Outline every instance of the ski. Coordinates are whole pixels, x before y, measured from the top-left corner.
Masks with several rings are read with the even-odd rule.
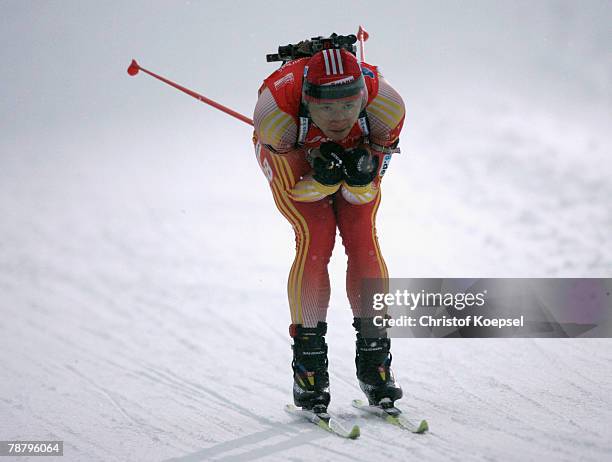
[[[326,412],[324,413],[317,413],[307,410],[299,408],[291,404],[288,404],[284,407],[287,413],[301,417],[323,429],[340,437],[350,439],[357,439],[360,435],[360,429],[358,425],[354,425],[349,429],[336,419]]]
[[[358,399],[352,400],[352,406],[362,411],[376,415],[389,423],[411,432],[421,434],[429,430],[428,424],[426,420],[422,420],[418,423],[410,420],[403,415],[401,410],[394,407],[384,408],[379,406],[369,405],[363,401]]]

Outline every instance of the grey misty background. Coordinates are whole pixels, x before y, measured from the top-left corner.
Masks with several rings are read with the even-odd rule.
[[[610,277],[612,265],[612,134],[612,3],[604,1],[428,2],[299,2],[0,2],[0,367],[0,439],[65,439],[67,460],[257,459],[376,457],[399,458],[411,453],[427,460],[448,460],[449,451],[464,457],[604,460],[610,457],[611,362],[609,340],[394,341],[394,366],[407,394],[402,407],[431,419],[430,439],[408,439],[371,420],[361,422],[365,435],[351,447],[294,422],[281,409],[290,398],[290,356],[285,286],[293,252],[293,232],[277,211],[252,151],[251,128],[145,75],[129,77],[125,70],[133,57],[143,66],[250,116],[261,81],[277,67],[264,60],[278,46],[312,36],[355,32],[362,23],[370,33],[365,55],[403,95],[408,108],[399,157],[395,157],[385,178],[378,227],[383,252],[393,277]],[[346,398],[360,396],[355,381],[350,313],[344,292],[345,258],[339,240],[330,267],[332,282],[329,335],[333,410],[355,420]]]
[[[140,2],[99,4],[72,2],[3,2],[1,114],[2,171],[5,178],[7,218],[37,203],[48,189],[60,208],[62,193],[70,196],[76,209],[88,203],[85,192],[105,196],[122,190],[124,205],[160,192],[164,199],[198,200],[197,213],[211,212],[215,199],[235,197],[232,207],[257,199],[263,207],[242,221],[266,227],[266,232],[280,233],[283,218],[270,208],[269,195],[251,155],[250,128],[144,75],[129,79],[124,70],[133,56],[143,65],[250,116],[259,84],[276,66],[265,62],[265,54],[284,44],[309,36],[354,32],[361,22],[373,36],[366,46],[366,55],[404,96],[408,109],[402,144],[405,155],[396,159],[385,185],[389,199],[383,202],[380,225],[395,216],[381,237],[400,257],[396,268],[405,276],[494,272],[498,275],[547,276],[605,275],[611,261],[609,239],[603,231],[610,222],[610,211],[603,200],[610,191],[604,180],[611,172],[609,126],[612,101],[610,2],[467,2],[383,3],[374,10],[369,2],[311,3],[278,3]],[[561,244],[565,260],[549,264],[538,256],[527,257],[535,240],[521,233],[540,227],[547,233],[568,233]],[[457,231],[446,226],[451,215],[484,236],[456,242]],[[238,256],[252,246],[276,254],[278,241],[256,233]],[[500,246],[506,247],[505,268],[498,265],[500,255],[489,257]],[[577,228],[591,228],[589,237],[577,236]],[[209,241],[219,240],[219,234],[210,226]],[[557,248],[547,250],[546,257],[559,258]],[[66,203],[54,216],[66,218]],[[110,215],[115,215],[117,205],[108,201]],[[492,242],[493,251],[482,251],[482,245]],[[474,248],[469,257],[462,253],[465,246]],[[557,219],[542,219],[548,213],[558,214]],[[26,194],[35,202],[20,202]],[[461,192],[451,183],[461,182]],[[411,265],[407,275],[403,263]],[[518,216],[508,217],[511,208]]]

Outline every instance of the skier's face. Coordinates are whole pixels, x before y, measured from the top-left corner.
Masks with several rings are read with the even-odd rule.
[[[335,141],[340,141],[348,135],[359,116],[361,109],[361,98],[357,99],[344,101],[333,101],[309,102],[308,108],[313,121],[323,132],[327,137]]]

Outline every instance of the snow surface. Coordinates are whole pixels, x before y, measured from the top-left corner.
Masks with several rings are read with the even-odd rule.
[[[266,181],[255,162],[248,127],[142,74],[132,79],[124,72],[133,56],[146,66],[249,115],[261,80],[275,68],[262,59],[279,44],[334,31],[351,33],[361,21],[372,35],[365,52],[403,96],[409,110],[401,144],[403,153],[393,159],[385,181],[378,225],[382,249],[393,277],[611,277],[612,271],[612,119],[612,8],[609,2],[412,2],[371,12],[369,3],[312,4],[307,10],[277,2],[269,5],[131,2],[112,6],[79,3],[3,2],[0,128],[0,440],[64,440],[64,460],[112,461],[287,460],[612,460],[612,341],[605,339],[394,339],[394,368],[406,393],[401,406],[409,415],[428,418],[432,432],[418,437],[362,416],[350,407],[350,399],[361,396],[354,376],[352,319],[344,293],[345,258],[339,242],[331,262],[332,298],[328,319],[333,413],[362,425],[360,440],[344,441],[283,413],[283,405],[291,400],[289,318],[285,290],[294,245],[291,229],[275,208]]]

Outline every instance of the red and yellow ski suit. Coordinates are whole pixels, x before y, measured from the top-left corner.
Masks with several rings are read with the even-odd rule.
[[[339,143],[347,150],[369,141],[372,153],[379,158],[378,175],[370,185],[359,187],[352,187],[343,182],[336,186],[324,186],[312,179],[312,169],[306,158],[306,150],[317,147],[330,139],[312,122],[308,125],[302,146],[297,144],[299,129],[305,130],[299,118],[303,71],[309,58],[303,58],[285,64],[266,79],[260,90],[254,114],[255,133],[253,139],[258,162],[269,182],[276,206],[294,228],[296,239],[296,255],[288,278],[288,294],[292,323],[312,327],[316,326],[318,321],[325,321],[330,297],[330,283],[327,269],[334,245],[337,227],[348,258],[346,286],[348,297],[354,317],[373,317],[372,308],[360,306],[361,281],[365,278],[379,278],[386,282],[388,271],[377,240],[375,221],[381,198],[380,182],[392,156],[388,147],[396,145],[403,124],[405,112],[403,100],[379,73],[376,67],[365,63],[361,65],[368,91],[366,111],[369,127],[364,130],[363,121],[356,122],[348,136]]]

